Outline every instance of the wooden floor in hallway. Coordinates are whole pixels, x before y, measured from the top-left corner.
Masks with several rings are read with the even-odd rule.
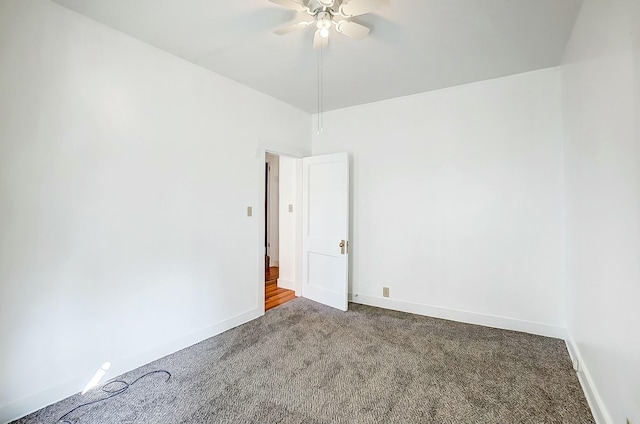
[[[270,267],[265,273],[265,311],[271,309],[295,298],[295,291],[282,288],[277,286],[277,281],[279,274],[279,267]]]

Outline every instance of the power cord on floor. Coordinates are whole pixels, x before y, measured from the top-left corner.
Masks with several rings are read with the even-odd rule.
[[[130,387],[140,380],[152,374],[162,373],[167,375],[166,382],[171,378],[171,373],[165,370],[155,370],[147,373],[137,378],[129,384],[123,380],[114,380],[109,382],[102,387],[102,391],[108,394],[106,397],[82,404],[74,408],[63,415],[58,420],[59,423],[73,424],[75,423],[65,418],[79,409],[96,403],[101,402],[119,395],[127,391]],[[122,386],[116,388],[112,387],[117,384],[121,384]]]

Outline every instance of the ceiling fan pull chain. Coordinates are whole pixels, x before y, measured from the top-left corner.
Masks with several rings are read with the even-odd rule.
[[[318,119],[318,135],[320,135],[320,85],[320,80],[322,76],[320,72],[320,56],[322,49],[321,47],[319,50],[318,48]]]
[[[317,96],[318,104],[318,118],[317,116],[318,124],[318,136],[323,132],[323,110],[324,106],[323,91],[323,48],[322,43],[318,51],[318,68],[317,72],[318,78],[318,98]]]
[[[324,74],[323,61],[323,57],[324,43],[320,49],[320,71],[321,75],[320,82],[320,93],[321,97],[320,110],[320,123],[321,121],[320,131],[322,134],[324,127]]]

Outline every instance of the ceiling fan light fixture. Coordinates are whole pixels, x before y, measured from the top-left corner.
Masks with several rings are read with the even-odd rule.
[[[315,23],[316,28],[312,47],[317,50],[327,45],[331,27],[335,26],[337,32],[348,37],[359,40],[364,38],[370,33],[370,28],[350,20],[350,18],[370,13],[380,7],[385,0],[268,0],[271,2],[291,10],[304,13],[310,16],[312,20],[301,22],[297,20],[275,30],[274,34],[283,35],[304,28]]]
[[[331,14],[325,12],[321,12],[316,17],[317,21],[316,25],[318,29],[320,37],[327,39],[329,35],[329,29],[332,24]]]

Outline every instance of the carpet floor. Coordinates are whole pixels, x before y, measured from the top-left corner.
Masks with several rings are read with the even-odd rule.
[[[130,383],[151,370],[168,370],[172,375],[170,379],[163,373],[151,374],[137,381],[121,394],[76,410],[63,418],[69,423],[306,423],[594,423],[593,418],[572,367],[564,342],[560,340],[436,319],[354,304],[346,314],[302,298],[298,298],[268,312],[262,317],[132,371],[117,378]],[[75,395],[20,419],[14,423],[57,423],[64,414],[82,404],[110,395],[98,388],[84,395]],[[113,383],[106,389],[119,390],[123,383]]]

